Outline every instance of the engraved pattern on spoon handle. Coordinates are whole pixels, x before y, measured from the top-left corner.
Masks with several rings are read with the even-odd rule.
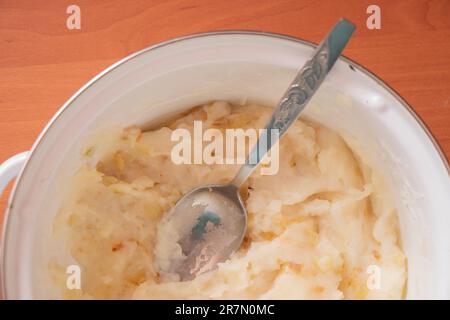
[[[260,136],[258,142],[253,148],[247,158],[246,162],[241,168],[231,184],[238,187],[248,178],[264,156],[271,148],[284,134],[290,126],[298,117],[300,113],[306,106],[338,58],[353,33],[355,26],[345,19],[341,19],[334,27],[328,35],[319,45],[312,56],[300,70],[286,92],[281,99],[266,127],[266,132]]]

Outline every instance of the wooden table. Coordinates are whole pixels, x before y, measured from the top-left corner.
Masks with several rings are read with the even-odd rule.
[[[87,0],[1,0],[0,5],[0,163],[13,154],[29,149],[39,133],[51,117],[72,94],[93,76],[114,62],[129,54],[153,44],[176,37],[204,31],[231,29],[247,29],[283,33],[315,42],[319,41],[339,17],[345,16],[359,27],[344,54],[374,72],[406,99],[428,126],[442,147],[446,155],[450,158],[450,0],[295,0],[283,1],[267,0],[249,1],[237,0],[206,1],[190,0],[140,1],[120,0],[115,1]],[[369,30],[366,26],[367,8],[371,3],[381,7],[381,30]],[[73,3],[81,8],[81,30],[69,30],[66,26],[67,15],[66,10]],[[5,208],[6,196],[0,202],[0,213]]]

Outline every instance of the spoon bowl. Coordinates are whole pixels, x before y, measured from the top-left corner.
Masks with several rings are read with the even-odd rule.
[[[178,257],[173,261],[169,261],[164,268],[166,273],[178,274],[183,281],[191,280],[198,274],[211,270],[220,262],[226,260],[241,244],[247,228],[247,213],[237,187],[232,184],[225,185],[211,185],[203,186],[193,189],[181,198],[173,209],[165,216],[158,229],[158,238],[163,235],[172,235],[165,239],[179,248],[183,257]]]

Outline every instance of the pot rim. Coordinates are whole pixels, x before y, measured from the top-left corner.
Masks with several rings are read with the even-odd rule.
[[[9,205],[5,211],[0,246],[0,296],[8,300],[5,282],[5,254],[7,246],[6,243],[8,228],[8,220],[10,207],[14,202],[16,191],[20,183],[21,178],[27,170],[28,164],[32,157],[34,152],[39,146],[50,128],[71,104],[86,90],[113,70],[131,60],[147,52],[176,43],[192,39],[213,36],[241,35],[258,36],[287,40],[313,48],[317,47],[314,43],[300,38],[279,33],[250,30],[231,29],[233,30],[228,30],[201,32],[178,37],[149,46],[125,57],[116,62],[99,73],[92,78],[72,95],[59,109],[52,117],[38,136],[30,150],[29,156],[15,181],[10,197]],[[343,61],[352,68],[356,69],[373,80],[379,85],[393,96],[408,112],[416,121],[424,131],[438,153],[441,160],[450,175],[450,167],[449,162],[441,147],[427,126],[422,119],[412,108],[400,94],[383,81],[371,71],[345,56],[342,55],[338,58]]]

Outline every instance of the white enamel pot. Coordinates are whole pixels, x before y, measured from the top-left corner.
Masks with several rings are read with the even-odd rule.
[[[123,126],[148,124],[198,104],[214,100],[227,100],[235,102],[251,101],[274,106],[298,69],[312,53],[314,46],[301,40],[279,35],[254,32],[231,31],[200,34],[174,40],[145,49],[122,60],[98,75],[77,92],[57,113],[42,132],[30,152],[17,155],[0,166],[0,187],[3,188],[10,179],[18,174],[10,199],[4,222],[1,263],[1,282],[3,297],[10,299],[58,298],[58,291],[48,279],[48,263],[51,258],[57,256],[59,260],[70,262],[71,257],[65,250],[63,243],[52,238],[52,222],[61,203],[61,186],[81,163],[80,139],[100,127],[115,124]],[[380,80],[363,68],[345,58],[340,58],[306,111],[305,115],[338,130],[344,130],[366,146],[375,164],[384,171],[398,206],[402,245],[408,260],[407,298],[450,299],[450,183],[448,163],[435,141],[424,125],[405,102]]]

